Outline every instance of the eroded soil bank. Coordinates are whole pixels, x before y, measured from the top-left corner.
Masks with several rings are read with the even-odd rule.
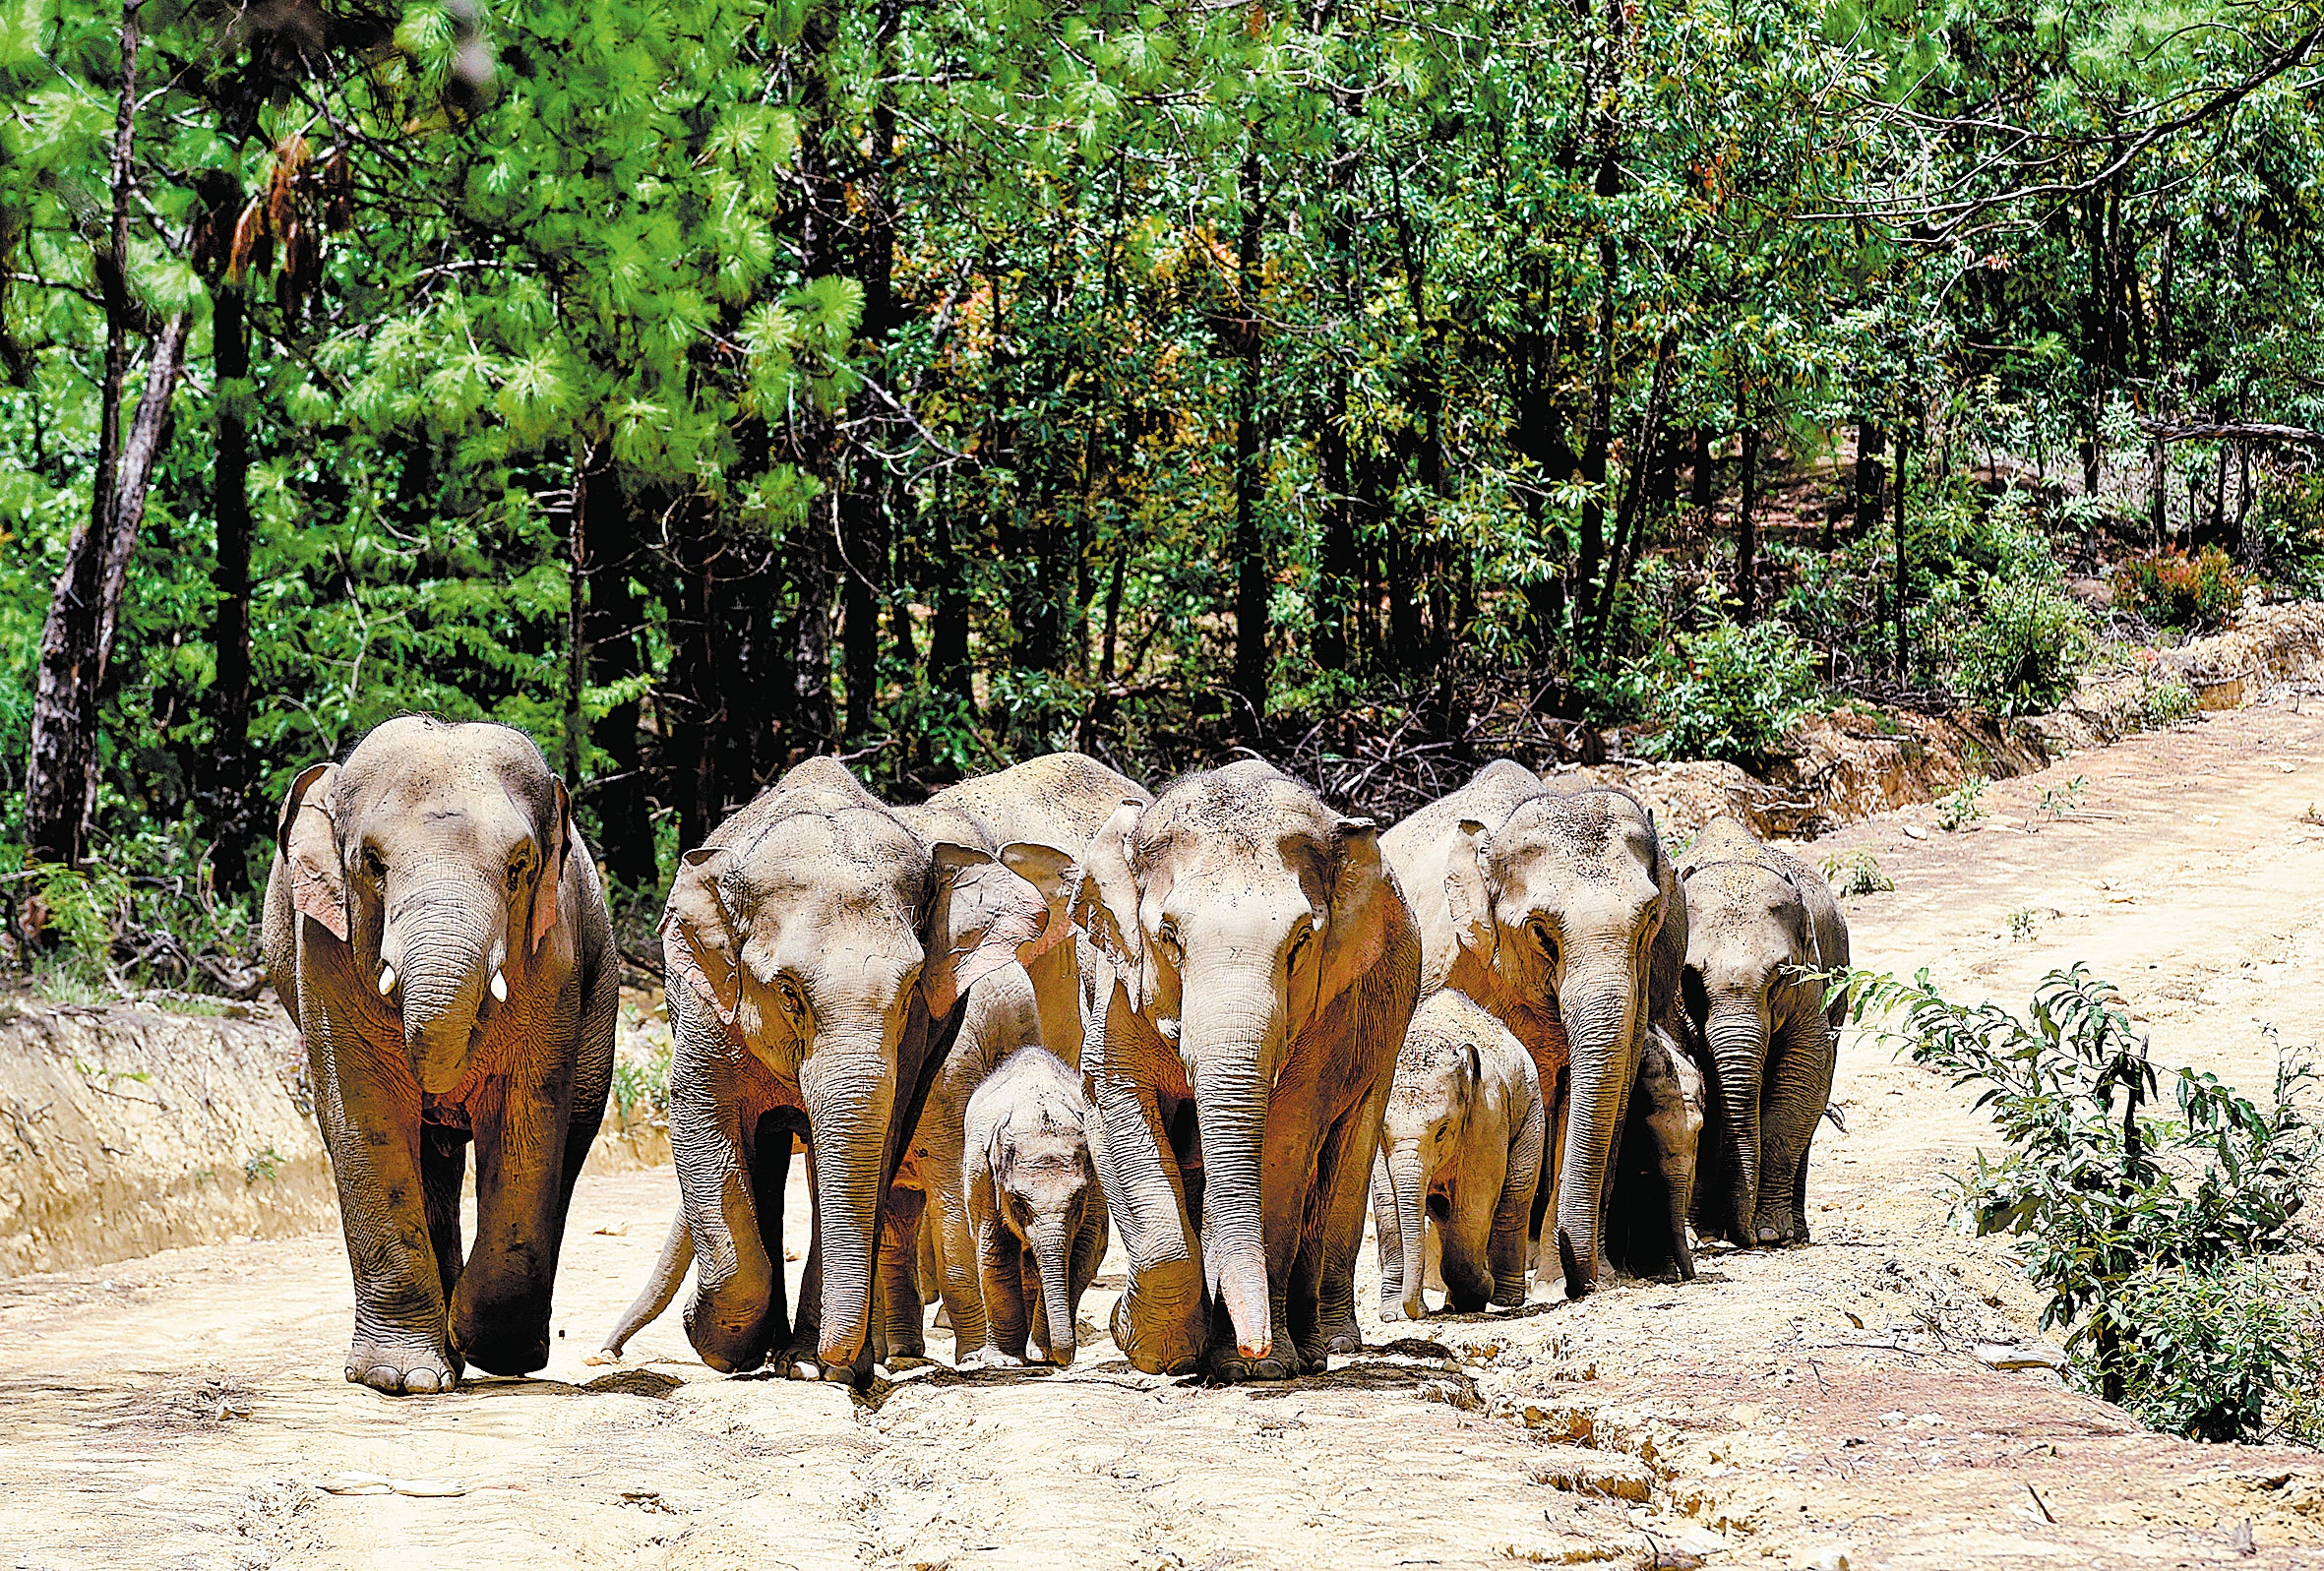
[[[1867,1040],[1849,1041],[1835,1091],[1850,1129],[1822,1131],[1810,1184],[1817,1242],[1780,1255],[1706,1251],[1697,1284],[1622,1283],[1584,1301],[1383,1329],[1370,1314],[1375,1259],[1364,1254],[1367,1328],[1380,1350],[1288,1386],[1213,1391],[1129,1372],[1103,1335],[1120,1260],[1084,1303],[1083,1360],[1066,1373],[915,1371],[869,1393],[717,1376],[691,1359],[675,1315],[643,1332],[618,1370],[583,1361],[646,1272],[676,1193],[667,1168],[584,1178],[561,1275],[556,1355],[544,1378],[393,1402],[343,1382],[348,1274],[336,1232],[179,1250],[130,1263],[0,1283],[0,1399],[10,1417],[0,1544],[21,1567],[447,1565],[1350,1567],[1531,1563],[1899,1566],[2324,1565],[2324,1465],[2307,1453],[2201,1446],[2153,1437],[2042,1370],[1996,1373],[1974,1359],[1976,1343],[2029,1338],[2037,1306],[2002,1255],[1948,1229],[1939,1192],[1981,1137],[1960,1094]],[[2020,1004],[2043,970],[2078,958],[2120,983],[2154,1030],[2161,1057],[2203,1063],[2260,1090],[2273,1063],[2260,1020],[2293,1044],[2317,1040],[2324,995],[2324,833],[2308,817],[2324,795],[2324,716],[2289,700],[2222,714],[1995,786],[1973,832],[1943,834],[1921,808],[1853,825],[1814,849],[1870,850],[1899,887],[1850,903],[1859,959]],[[433,1496],[323,1494],[317,1481],[346,1469],[465,1491]],[[2079,774],[2087,784],[2064,819],[2034,812],[2043,793]]]

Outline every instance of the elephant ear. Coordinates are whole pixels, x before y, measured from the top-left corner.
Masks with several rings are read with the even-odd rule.
[[[1491,965],[1498,953],[1498,927],[1483,863],[1488,825],[1475,818],[1463,818],[1448,837],[1443,877],[1451,923],[1459,942]]]
[[[1152,991],[1146,967],[1142,931],[1138,920],[1139,890],[1128,856],[1141,805],[1126,800],[1094,836],[1084,856],[1070,906],[1070,919],[1108,960],[1129,989],[1133,1006],[1143,1010]]]
[[[333,799],[339,774],[338,765],[327,762],[308,766],[294,780],[279,811],[276,829],[277,850],[290,882],[291,903],[296,912],[317,922],[341,942],[348,938],[347,891]]]
[[[563,873],[575,836],[570,815],[569,791],[562,780],[554,779],[554,812],[540,876],[536,881],[529,926],[530,947],[536,952],[543,940],[558,923]]]
[[[1339,853],[1332,882],[1328,924],[1316,1003],[1318,1008],[1360,982],[1385,952],[1389,933],[1399,912],[1410,922],[1402,894],[1380,853],[1377,822],[1367,817],[1342,817],[1334,824]]]
[[[933,883],[924,925],[927,959],[922,969],[921,986],[932,1020],[942,1020],[980,978],[1017,959],[1021,949],[1039,943],[1048,921],[1048,908],[1035,888],[986,851],[952,842],[939,842],[931,851],[930,876]]]
[[[736,1021],[740,998],[739,939],[717,882],[719,876],[733,865],[732,854],[721,848],[698,848],[685,853],[673,881],[662,924],[666,971],[672,979],[685,981],[702,997],[710,1002],[721,1021],[731,1027]]]
[[[1068,853],[1048,845],[1030,842],[1014,842],[1003,847],[1000,854],[1003,865],[1030,884],[1043,898],[1049,916],[1039,943],[1018,957],[1026,964],[1070,939],[1073,928],[1070,908],[1073,888],[1079,878],[1079,870]]]

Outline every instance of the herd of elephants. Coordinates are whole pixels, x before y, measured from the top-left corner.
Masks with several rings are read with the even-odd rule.
[[[1806,1240],[1806,1154],[1831,1087],[1840,1002],[1822,979],[1849,960],[1845,921],[1817,872],[1723,818],[1675,856],[1643,804],[1620,788],[1562,789],[1506,760],[1384,831],[1255,759],[1147,789],[1088,756],[1058,753],[951,786],[916,808],[887,805],[834,758],[804,761],[680,858],[661,926],[672,1045],[667,1118],[682,1206],[651,1279],[606,1343],[612,1351],[666,1307],[693,1267],[686,1334],[708,1366],[852,1381],[923,1355],[926,1300],[939,1296],[963,1365],[1072,1360],[1078,1301],[1117,1229],[1129,1263],[1110,1333],[1133,1368],[1228,1381],[1292,1377],[1361,1349],[1353,1277],[1369,1203],[1381,1255],[1383,1318],[1420,1317],[1426,1281],[1458,1312],[1525,1302],[1530,1273],[1577,1298],[1609,1271],[1693,1276],[1689,1234],[1748,1247]],[[523,1375],[548,1362],[552,1291],[571,1193],[600,1121],[612,1077],[620,968],[603,889],[558,776],[520,730],[404,716],[298,775],[281,806],[264,924],[273,981],[302,1034],[352,1264],[356,1321],[345,1375],[389,1394],[450,1391],[467,1368]],[[796,1305],[786,1299],[783,1210],[794,1141],[804,1143],[813,1227]],[[463,1250],[461,1193],[473,1142],[476,1239]]]

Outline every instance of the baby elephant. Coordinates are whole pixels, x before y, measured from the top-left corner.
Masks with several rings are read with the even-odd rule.
[[[959,1349],[955,1361],[962,1366],[1005,1367],[1024,1363],[1029,1335],[1043,1361],[1065,1367],[1074,1361],[1078,1301],[1094,1279],[1108,1243],[1108,1219],[1091,1144],[1100,1126],[1084,1099],[1080,1076],[1044,1047],[1026,1046],[1009,1057],[975,1090],[966,1107],[962,1163],[966,1207],[981,1273],[986,1341],[981,1350]]]
[[[1707,1049],[1712,1087],[1696,1212],[1698,1232],[1745,1246],[1808,1241],[1804,1189],[1811,1139],[1830,1093],[1845,999],[1836,991],[1827,997],[1823,977],[1851,961],[1845,920],[1824,878],[1790,852],[1758,841],[1742,823],[1722,817],[1705,828],[1682,867],[1689,912],[1688,950],[1682,983],[1685,1008]]]
[[[1635,1090],[1633,1126],[1643,1122],[1649,1150],[1640,1154],[1651,1162],[1669,1205],[1667,1248],[1671,1264],[1682,1280],[1692,1281],[1696,1273],[1688,1236],[1688,1218],[1705,1117],[1706,1083],[1701,1068],[1671,1032],[1657,1023],[1646,1034]]]
[[[1526,1301],[1528,1222],[1541,1168],[1547,1121],[1534,1059],[1497,1019],[1459,993],[1443,989],[1423,1001],[1415,1013],[1396,1062],[1374,1172],[1373,1200],[1382,1264],[1381,1312],[1384,1320],[1423,1317],[1424,1229],[1433,1218],[1438,1234],[1449,1309],[1478,1312],[1489,1302],[1510,1308]]]

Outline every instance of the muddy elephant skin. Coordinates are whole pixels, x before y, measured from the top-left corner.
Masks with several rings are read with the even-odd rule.
[[[703,1360],[721,1371],[749,1370],[772,1359],[794,1378],[868,1379],[876,1249],[887,1188],[976,981],[1039,947],[1046,921],[1040,895],[981,847],[924,838],[860,785],[841,763],[826,758],[802,763],[681,859],[662,925],[673,1033],[670,1134],[697,1281],[686,1331]],[[781,1210],[793,1139],[805,1136],[814,1227],[795,1319],[785,1299]],[[659,1274],[684,1252],[674,1239]]]
[[[1449,1310],[1466,1313],[1524,1304],[1527,1293],[1528,1224],[1546,1134],[1546,1118],[1533,1059],[1499,1022],[1458,992],[1441,990],[1421,1002],[1397,1058],[1372,1185],[1376,1235],[1381,1260],[1381,1315],[1384,1320],[1423,1318],[1424,1235],[1433,1229],[1440,1240],[1441,1269]]]
[[[618,989],[607,909],[594,864],[572,824],[567,792],[527,736],[505,726],[403,717],[379,725],[339,763],[313,764],[297,777],[280,809],[263,926],[274,985],[303,1035],[324,1141],[331,1157],[354,1281],[356,1324],[345,1375],[389,1394],[451,1390],[467,1365],[498,1374],[526,1374],[547,1362],[552,1292],[571,1191],[599,1123],[610,1083]],[[469,1143],[474,1144],[478,1235],[463,1259],[459,1203]]]
[[[1695,1205],[1696,1231],[1748,1247],[1809,1240],[1804,1188],[1810,1144],[1831,1090],[1845,998],[1835,990],[1828,998],[1821,975],[1850,963],[1846,921],[1822,875],[1780,847],[1762,844],[1732,817],[1708,825],[1683,860],[1690,911],[1694,913],[1683,977],[1684,1005],[1705,1051],[1710,1084]]]
[[[1212,1379],[1287,1378],[1362,1346],[1354,1312],[1353,1274],[1381,1110],[1418,990],[1420,943],[1370,820],[1339,816],[1300,784],[1255,761],[1181,778],[1148,805],[1125,803],[1089,845],[1070,911],[1097,954],[1096,1004],[1083,1057],[1103,1124],[1102,1174],[1108,1210],[1129,1254],[1129,1281],[1114,1312],[1113,1338],[1136,1369],[1179,1372],[1204,1366]]]
[[[1568,1297],[1580,1297],[1599,1280],[1607,1234],[1607,1211],[1618,1202],[1660,1219],[1669,1213],[1665,1196],[1630,1196],[1610,1183],[1650,1021],[1679,1019],[1679,984],[1688,932],[1685,896],[1648,810],[1628,793],[1609,787],[1560,792],[1511,760],[1489,764],[1467,785],[1382,834],[1381,847],[1412,900],[1424,946],[1423,994],[1453,988],[1493,1013],[1533,1054],[1550,1116],[1550,1137],[1534,1201],[1539,1272],[1550,1274],[1552,1241]]]

